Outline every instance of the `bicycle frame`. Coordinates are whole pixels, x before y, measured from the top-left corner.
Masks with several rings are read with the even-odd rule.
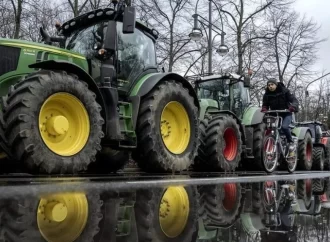
[[[282,127],[283,119],[280,115],[279,117],[279,113],[287,113],[290,111],[284,110],[270,110],[272,111],[267,111],[266,114],[272,113],[276,113],[276,116],[274,116],[268,115],[264,117],[264,121],[266,124],[266,132],[271,132],[271,134],[275,136],[275,144],[274,149],[278,147],[279,147],[279,151],[281,155],[285,156],[285,151],[281,141],[280,143],[280,135],[279,131]],[[272,151],[275,152],[275,150]]]

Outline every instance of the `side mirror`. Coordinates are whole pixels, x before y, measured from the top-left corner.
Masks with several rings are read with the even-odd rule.
[[[112,20],[111,19],[108,23],[108,24],[105,37],[104,40],[103,47],[106,51],[111,52],[111,53],[116,51],[117,43],[117,37],[116,22]]]
[[[122,31],[125,35],[126,34],[134,33],[135,28],[136,16],[136,11],[134,7],[129,6],[124,9],[123,23],[123,27]]]
[[[251,79],[249,75],[246,75],[244,78],[244,87],[250,87],[250,85]]]
[[[49,44],[49,45],[51,44],[51,40],[49,35],[46,31],[43,26],[39,28],[40,32],[40,33],[42,37],[42,42],[43,40],[45,44]]]

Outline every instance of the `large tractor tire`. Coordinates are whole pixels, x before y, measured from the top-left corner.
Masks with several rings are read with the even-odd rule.
[[[313,150],[313,158],[312,169],[315,170],[322,171],[324,170],[325,158],[325,151],[323,147],[314,147]]]
[[[151,172],[169,172],[187,170],[196,157],[199,144],[198,140],[199,132],[198,127],[199,123],[198,118],[198,107],[195,106],[193,96],[189,93],[188,89],[183,87],[182,84],[174,81],[165,81],[158,84],[152,91],[142,98],[138,117],[136,130],[138,143],[138,149],[140,153],[140,158],[136,161],[143,170]]]
[[[82,193],[63,193],[44,196],[40,200],[35,197],[8,199],[8,203],[6,207],[3,211],[3,215],[2,224],[4,241],[13,242],[19,241],[26,242],[34,241],[35,242],[42,242],[46,241],[51,242],[88,242],[93,241],[93,237],[99,232],[99,223],[102,218],[100,210],[102,203],[97,194],[92,194],[87,195]]]
[[[317,179],[313,179],[312,182],[313,191],[313,195],[319,196],[323,195],[326,191],[325,179],[323,178],[315,178]]]
[[[234,171],[238,166],[241,159],[242,147],[242,140],[240,130],[238,125],[235,119],[228,115],[218,115],[213,117],[208,123],[206,130],[205,135],[203,142],[204,146],[204,152],[206,157],[205,162],[203,165],[207,170],[212,171]]]
[[[232,183],[225,183],[227,184],[204,186],[201,187],[201,196],[203,211],[203,218],[205,226],[209,225],[224,226],[226,227],[232,225],[239,217],[243,207],[244,201],[244,196],[242,193],[242,189],[240,184]]]
[[[325,146],[325,157],[324,170],[329,171],[330,169],[330,137],[323,137],[321,141]]]
[[[254,126],[253,135],[253,154],[254,158],[250,164],[251,164],[251,169],[259,171],[263,171],[264,170],[264,166],[263,150],[265,128],[265,124],[263,123],[261,123]]]
[[[311,206],[312,202],[313,190],[313,183],[312,179],[307,179],[303,180],[298,180],[297,183],[297,198],[303,200],[305,207],[308,210]]]
[[[205,143],[206,139],[206,130],[210,120],[211,120],[211,116],[207,114],[206,114],[204,119],[200,120],[199,127],[199,143],[198,154],[194,162],[193,166],[195,171],[207,171],[208,169],[208,167],[204,165],[207,163],[208,158],[206,152],[206,147]]]
[[[308,131],[305,135],[304,139],[298,142],[298,161],[297,170],[311,170],[313,161],[313,146],[311,134]]]
[[[102,172],[102,173],[115,172],[121,169],[123,169],[126,164],[129,160],[129,152],[124,150],[114,150],[108,147],[102,147],[102,150],[97,154],[96,158],[96,162],[92,163],[90,167],[89,166],[89,171]]]
[[[139,190],[136,195],[135,213],[139,242],[192,242],[198,232],[198,220],[199,198],[199,194],[196,188],[191,186],[188,187],[177,186],[164,189],[157,188],[148,190]]]
[[[86,170],[89,164],[94,161],[97,153],[101,148],[101,138],[103,137],[102,126],[104,122],[100,114],[101,106],[95,101],[95,94],[90,91],[85,83],[79,80],[77,76],[71,75],[65,72],[51,71],[42,70],[28,76],[23,80],[10,88],[4,111],[4,118],[6,125],[6,129],[5,133],[10,147],[15,159],[23,163],[31,173],[76,173],[80,171]]]

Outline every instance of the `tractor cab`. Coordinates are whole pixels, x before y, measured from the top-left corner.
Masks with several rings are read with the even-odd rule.
[[[236,74],[232,73],[225,73],[223,74],[210,74],[191,76],[187,77],[194,85],[197,93],[200,100],[202,99],[206,99],[212,100],[217,102],[217,109],[222,110],[227,110],[231,111],[237,115],[237,117],[242,118],[244,111],[250,104],[250,95],[248,87],[249,87],[249,77],[240,76]]]
[[[135,20],[135,13],[134,9],[127,6],[119,6],[120,2],[115,8],[107,8],[94,10],[72,19],[62,24],[58,29],[58,35],[63,37],[59,38],[63,48],[72,52],[76,52],[86,57],[89,67],[89,73],[96,82],[100,84],[105,81],[104,78],[110,78],[110,86],[118,88],[119,94],[126,94],[133,88],[135,81],[147,74],[157,72],[155,43],[159,33],[154,29],[149,28],[141,22]],[[42,35],[45,35],[45,31],[42,31]]]

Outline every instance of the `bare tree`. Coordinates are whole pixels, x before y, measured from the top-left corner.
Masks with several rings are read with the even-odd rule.
[[[262,0],[258,1],[246,0],[213,0],[221,7],[220,11],[225,15],[228,23],[228,27],[233,31],[233,37],[235,38],[236,44],[233,48],[233,54],[237,59],[236,66],[237,64],[237,72],[242,75],[243,71],[243,63],[244,55],[251,42],[262,41],[266,39],[270,39],[273,37],[271,33],[268,33],[264,31],[258,31],[258,29],[262,28],[263,23],[260,19],[268,8],[279,8],[290,3],[286,0]],[[251,32],[250,25],[253,20],[257,28],[253,28]],[[254,9],[251,11],[249,11],[250,8]]]
[[[272,52],[274,58],[269,59],[273,68],[268,72],[272,73],[276,70],[278,78],[281,82],[286,82],[287,87],[291,86],[294,77],[302,78],[312,73],[313,73],[309,68],[314,64],[317,57],[316,55],[318,44],[325,40],[317,39],[317,33],[319,29],[318,24],[311,19],[306,19],[308,18],[304,15],[301,19],[298,13],[294,12],[273,11],[270,16],[270,26],[268,31],[273,31],[274,38],[268,41],[268,47]]]
[[[21,25],[21,20],[23,8],[23,6],[26,0],[10,0],[12,7],[14,15],[15,25],[14,25],[15,30],[14,33],[13,38],[18,39],[19,37]]]
[[[140,0],[136,2],[141,20],[151,25],[158,30],[160,34],[157,45],[157,53],[159,64],[164,64],[170,72],[172,71],[174,66],[182,59],[189,56],[190,53],[199,53],[199,49],[191,48],[191,41],[188,34],[191,29],[191,25],[184,24],[187,20],[188,16],[185,15],[189,12],[188,8],[190,0],[179,0],[175,1],[169,0],[164,1],[158,0]],[[191,16],[189,16],[190,20]]]

